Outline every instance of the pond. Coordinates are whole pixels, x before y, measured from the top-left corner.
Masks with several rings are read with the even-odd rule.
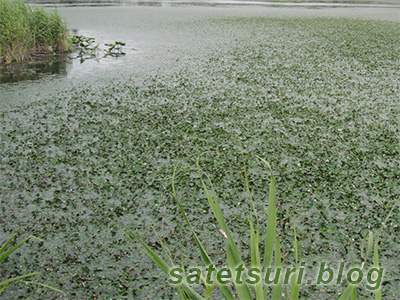
[[[243,165],[247,167],[251,192],[262,227],[266,222],[266,194],[270,175],[256,155],[270,161],[277,183],[277,230],[282,242],[282,256],[286,265],[294,264],[293,218],[295,214],[301,257],[310,266],[317,265],[324,259],[333,263],[340,261],[350,262],[352,253],[360,264],[360,244],[368,230],[377,230],[400,195],[399,85],[400,67],[398,58],[400,23],[398,5],[297,5],[244,2],[110,1],[39,2],[48,9],[56,8],[76,34],[95,38],[101,44],[124,41],[126,56],[84,60],[63,58],[2,70],[0,89],[0,241],[19,228],[22,236],[34,234],[45,242],[31,241],[4,262],[0,277],[43,271],[35,281],[63,289],[63,296],[40,286],[20,284],[7,287],[4,298],[67,299],[178,299],[180,295],[167,284],[165,275],[116,228],[111,210],[150,244],[157,251],[161,249],[157,234],[169,245],[173,255],[197,262],[199,258],[187,227],[183,224],[172,198],[171,180],[174,166],[179,165],[176,181],[178,194],[189,217],[216,263],[224,261],[223,238],[208,206],[197,171],[196,160],[201,154],[201,166],[213,181],[226,218],[245,260],[249,260],[247,223],[249,200],[245,187]],[[399,293],[400,263],[399,259],[400,216],[396,209],[381,239],[380,262],[385,268],[384,299],[395,299]],[[301,288],[301,299],[335,300],[344,286],[307,285]],[[360,299],[371,297],[370,292],[360,287]]]

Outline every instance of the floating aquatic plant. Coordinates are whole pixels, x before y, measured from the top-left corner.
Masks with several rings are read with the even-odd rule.
[[[119,41],[115,41],[115,43],[107,43],[104,45],[108,47],[109,48],[105,50],[105,56],[108,56],[117,57],[125,55],[126,53],[123,52],[122,47],[126,45],[126,43],[124,42]]]
[[[126,43],[119,41],[112,43],[105,43],[106,49],[100,49],[100,43],[95,44],[95,38],[91,37],[87,37],[80,35],[74,35],[72,38],[73,50],[74,48],[73,54],[74,53],[73,57],[79,58],[82,64],[86,59],[100,59],[108,56],[117,57],[125,55],[123,51],[123,47]]]

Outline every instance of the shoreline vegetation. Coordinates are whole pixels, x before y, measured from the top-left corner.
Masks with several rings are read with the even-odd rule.
[[[50,54],[62,53],[71,48],[71,40],[68,34],[66,23],[56,11],[53,12],[45,11],[41,8],[33,8],[26,4],[21,0],[0,0],[0,63],[7,64],[14,62],[28,61],[38,56]]]

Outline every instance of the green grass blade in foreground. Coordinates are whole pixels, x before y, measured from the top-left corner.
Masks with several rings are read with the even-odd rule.
[[[209,176],[205,173],[203,174],[201,170],[199,162],[200,155],[197,160],[197,167],[205,194],[209,204],[215,216],[224,236],[226,235],[231,245],[231,249],[232,253],[237,261],[242,263],[239,252],[235,243],[226,224],[221,208],[212,183]],[[202,177],[202,175],[206,176],[211,187],[211,193],[209,190]]]
[[[281,256],[280,245],[280,240],[278,236],[276,236],[275,245],[275,270],[280,269],[282,266]],[[281,300],[282,298],[282,280],[281,273],[279,279],[278,283],[273,286],[272,291],[272,300]]]
[[[379,260],[378,247],[378,243],[376,242],[374,247],[373,262],[373,266],[374,268],[379,269]],[[382,288],[380,283],[380,285],[375,292],[374,290],[375,299],[378,300],[382,300]]]
[[[367,260],[371,253],[373,248],[373,233],[370,231],[368,231],[363,240],[361,246],[361,256],[364,260],[363,265],[367,262]],[[364,254],[365,242],[367,241],[368,239],[367,250],[365,256]]]
[[[182,282],[179,287],[185,292],[188,297],[188,299],[199,300],[206,300],[206,298],[205,298],[200,295],[195,291],[187,284],[184,282]]]
[[[2,262],[15,251],[30,239],[32,238],[37,240],[39,241],[43,241],[43,240],[37,237],[33,236],[29,236],[20,242],[12,248],[7,251],[5,251],[10,243],[15,237],[16,234],[15,234],[11,236],[6,243],[2,246],[1,251],[2,254],[0,258],[0,263]]]
[[[253,268],[256,268],[261,271],[261,261],[259,248],[260,236],[260,228],[258,218],[253,199],[251,194],[246,167],[245,164],[243,168],[244,170],[244,174],[246,190],[250,201],[251,205],[252,212],[250,212],[249,220],[250,228],[250,238],[251,260],[251,264]],[[258,300],[264,299],[264,294],[263,281],[261,280],[254,286],[255,294],[255,298]],[[255,219],[256,229],[254,225],[253,215],[255,216],[256,220]]]
[[[338,300],[348,300],[349,298],[352,294],[356,286],[354,285],[349,285],[345,290]]]
[[[169,274],[170,266],[157,254],[132,230],[126,225],[124,223],[124,227],[128,230],[126,231],[114,221],[112,221],[117,228],[132,242],[137,245],[139,249],[161,268],[165,273]]]
[[[353,300],[357,299],[357,285],[353,284],[349,284],[346,288],[343,293],[340,297],[339,300],[348,300],[350,296],[351,298],[351,300]],[[354,249],[352,249],[351,252],[351,268],[354,268],[355,266]]]
[[[373,264],[374,268],[380,269],[379,268],[379,253],[378,249],[379,239],[383,232],[385,226],[391,215],[396,207],[400,201],[400,197],[392,207],[385,220],[382,224],[381,230],[380,231],[377,237],[374,245]],[[351,295],[353,300],[356,296],[357,298],[356,293],[357,286],[352,284],[349,284],[339,299],[340,300],[347,300],[350,296]],[[370,251],[371,236],[372,238],[373,240],[373,237],[369,232],[366,237],[364,239],[362,245],[362,252],[363,250],[365,241],[368,235],[369,242],[368,240],[367,256],[366,254],[367,258]],[[378,289],[374,292],[376,300],[381,300],[382,298],[381,287],[381,284]],[[353,266],[353,261],[352,264]]]
[[[0,257],[7,249],[9,244],[11,244],[14,239],[15,239],[19,232],[19,229],[17,232],[10,236],[8,240],[3,245],[0,249]]]
[[[173,261],[172,254],[168,246],[165,242],[158,234],[156,230],[152,224],[151,227],[154,234],[159,242],[161,246],[162,251],[167,258],[168,258],[172,265],[174,264]]]
[[[202,243],[189,220],[180,202],[176,192],[175,183],[175,179],[176,175],[177,165],[175,165],[173,173],[172,180],[173,197],[179,209],[183,216],[185,221],[188,225],[195,239],[198,248],[200,252],[204,262],[206,266],[213,265],[213,262],[209,256]],[[218,287],[225,297],[229,300],[233,299],[233,296],[229,289],[224,285],[217,283]]]
[[[133,231],[129,227],[124,224],[124,226],[128,231],[123,230],[117,223],[113,221],[114,225],[131,241],[138,246],[139,249],[146,255],[155,263],[168,275],[171,268],[161,257],[157,254]],[[182,282],[179,286],[191,299],[203,300],[204,298],[195,291],[186,283]]]
[[[7,258],[15,251],[19,248],[29,240],[31,239],[35,239],[39,241],[45,241],[35,236],[29,236],[17,244],[12,248],[7,251],[7,249],[15,239],[19,232],[19,229],[15,234],[11,235],[11,236],[3,246],[1,247],[0,252],[1,257],[0,258],[0,263],[4,261]],[[0,283],[0,293],[9,285],[13,282],[19,280],[20,280],[40,274],[40,272],[32,272],[34,273],[30,273],[10,278]],[[56,291],[60,293],[64,293],[62,291],[54,287],[45,284],[34,282],[28,281],[24,281],[25,283],[29,283],[45,287],[46,288]]]
[[[378,249],[379,239],[383,232],[384,228],[386,224],[393,212],[396,207],[400,201],[400,196],[399,198],[395,203],[391,209],[382,225],[381,229],[377,237],[374,245],[373,264],[374,268],[380,269],[379,268],[379,251]],[[382,286],[380,285],[378,289],[374,292],[376,300],[381,300],[382,298]]]
[[[252,267],[261,270],[261,263],[259,249],[259,243],[260,235],[259,228],[255,230],[252,217],[249,217],[250,229],[250,241],[251,255]],[[256,298],[258,300],[264,299],[263,282],[261,279],[255,286],[255,290]]]
[[[52,286],[45,284],[40,283],[38,282],[28,281],[24,281],[22,282],[36,285],[41,286],[46,288],[63,294],[64,293],[63,291],[56,288]]]
[[[13,277],[14,278],[10,278],[0,283],[0,293],[10,284],[15,281],[24,279],[30,277],[40,274],[40,272],[33,272],[35,273],[30,273],[19,276]]]
[[[229,237],[230,237],[230,233],[224,219],[222,211],[220,207],[219,202],[217,198],[211,181],[209,176],[201,171],[200,162],[199,164],[200,155],[197,159],[197,167],[198,171],[205,194],[210,206],[211,207],[215,217],[216,217],[218,223],[224,233]],[[211,193],[210,191],[207,187],[202,177],[203,175],[206,176],[211,187]],[[238,252],[236,247],[235,245],[236,251],[234,252]]]
[[[227,254],[228,265],[231,270],[233,270],[238,266],[242,264],[243,264],[242,260],[237,258],[233,250],[231,242],[230,242],[228,238],[225,243]],[[253,298],[247,285],[243,283],[244,284],[238,284],[234,279],[234,284],[238,295],[240,300],[252,299],[254,299]]]
[[[199,249],[204,262],[206,266],[210,265],[214,264],[213,263],[208,254],[197,235],[185,212],[182,206],[181,205],[176,192],[175,185],[175,181],[177,165],[175,165],[173,173],[172,180],[173,197],[178,207],[190,229],[196,241],[197,246]]]
[[[297,237],[296,224],[295,220],[294,207],[294,203],[293,205],[293,216],[292,214],[293,220],[293,227],[294,241],[295,255],[296,271],[292,277],[291,284],[290,300],[297,300],[299,299],[300,283],[298,282],[299,272],[299,253]]]
[[[352,300],[357,300],[358,299],[357,292],[357,285],[353,290],[352,292],[351,299]]]
[[[266,237],[265,244],[264,263],[265,269],[271,266],[274,247],[274,243],[276,236],[276,192],[275,181],[270,164],[266,160],[262,158],[257,156],[268,168],[271,174],[269,190],[268,218],[267,222]]]
[[[297,268],[295,273],[292,275],[290,293],[290,300],[297,300],[299,299],[300,283],[299,285],[297,281],[299,274],[299,269]]]
[[[211,298],[211,295],[213,290],[216,285],[216,283],[213,283],[213,284],[206,286],[206,290],[204,294],[204,297],[207,298]],[[233,295],[232,298],[233,300]]]
[[[215,216],[224,236],[227,240],[225,244],[226,246],[229,267],[233,271],[237,266],[241,265],[245,266],[245,265],[240,256],[239,252],[235,243],[225,222],[223,214],[220,205],[210,178],[207,174],[203,174],[206,176],[211,187],[211,193],[209,190],[202,177],[203,173],[201,169],[199,161],[201,156],[197,157],[197,168],[199,173],[203,188],[210,206]],[[251,294],[246,284],[239,285],[235,285],[239,294],[239,295],[243,294],[240,299],[252,299]]]

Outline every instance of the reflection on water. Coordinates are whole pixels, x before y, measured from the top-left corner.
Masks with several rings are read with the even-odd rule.
[[[53,56],[51,55],[42,57],[34,61],[21,63],[16,63],[5,65],[0,64],[0,83],[9,83],[30,80],[35,80],[39,79],[45,75],[53,74],[57,74],[65,76],[67,75],[69,70],[71,67],[71,60],[68,55],[61,55]]]
[[[99,45],[102,43],[96,43],[95,38],[76,35],[72,35],[72,52],[67,54],[49,55],[37,57],[28,62],[14,63],[5,65],[0,63],[0,83],[12,83],[21,81],[36,80],[40,79],[44,76],[55,75],[67,76],[71,73],[72,69],[78,66],[89,61],[93,61],[98,64],[102,62],[108,64],[110,60],[119,58],[125,56],[125,42],[120,41],[116,41],[112,43],[104,43],[104,49]],[[77,30],[73,31],[77,34]],[[136,50],[132,48],[131,50]]]

